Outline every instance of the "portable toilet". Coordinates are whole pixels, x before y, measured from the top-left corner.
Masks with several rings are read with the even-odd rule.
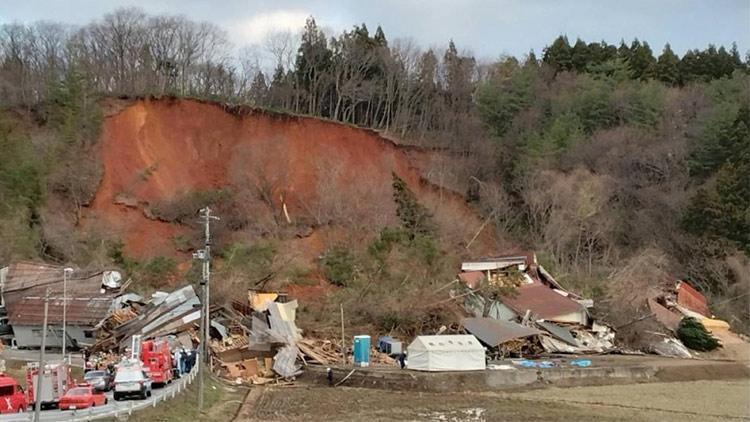
[[[365,367],[369,366],[370,340],[371,339],[369,335],[359,335],[354,337],[353,354],[354,365],[356,366]]]

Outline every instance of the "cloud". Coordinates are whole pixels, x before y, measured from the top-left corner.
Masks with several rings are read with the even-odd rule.
[[[231,37],[239,44],[254,44],[262,42],[268,33],[288,31],[295,32],[304,27],[305,21],[310,14],[309,12],[297,9],[290,10],[279,10],[257,14],[247,19],[241,21],[230,26],[229,31]]]

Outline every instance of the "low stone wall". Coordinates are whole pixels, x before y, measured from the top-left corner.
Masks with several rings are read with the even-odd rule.
[[[679,381],[709,379],[729,379],[750,378],[750,368],[742,363],[717,361],[694,361],[674,362],[651,361],[647,360],[639,364],[628,361],[622,365],[615,363],[597,366],[596,362],[589,368],[574,368],[562,367],[545,369],[533,368],[516,368],[509,370],[495,370],[456,372],[424,372],[386,368],[356,368],[354,373],[342,384],[351,387],[357,387],[407,391],[441,392],[533,389],[552,385],[564,387],[577,386]],[[327,385],[326,367],[309,365],[299,381]],[[331,367],[334,372],[334,383],[338,383],[349,374],[352,367]]]

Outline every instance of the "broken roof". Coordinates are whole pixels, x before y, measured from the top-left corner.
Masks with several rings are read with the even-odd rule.
[[[24,297],[43,296],[49,287],[52,295],[63,294],[63,273],[65,267],[41,263],[22,261],[9,265],[2,288],[3,297],[7,301]],[[104,282],[112,279],[112,272],[103,270],[93,271],[76,269],[68,275],[66,289],[68,296],[91,297],[101,296],[99,292]]]
[[[676,290],[677,292],[677,303],[682,306],[690,310],[698,313],[704,316],[710,317],[711,315],[706,298],[699,292],[686,282],[680,280],[677,284]]]
[[[539,282],[523,285],[516,289],[516,295],[512,297],[502,297],[501,301],[507,306],[520,315],[524,315],[527,309],[541,319],[562,322],[574,322],[585,323],[586,315],[586,311],[583,306],[569,298],[565,297]]]
[[[68,298],[66,310],[67,325],[94,326],[106,318],[109,314],[112,297],[82,297]],[[7,304],[8,319],[10,325],[29,326],[42,326],[44,319],[44,297],[34,296],[36,297],[25,297]],[[58,325],[62,323],[63,309],[63,298],[50,298],[48,309],[48,325]]]
[[[462,324],[467,330],[481,341],[491,347],[495,347],[510,340],[527,337],[540,334],[539,330],[521,325],[510,321],[503,321],[491,318],[467,318],[462,321]]]

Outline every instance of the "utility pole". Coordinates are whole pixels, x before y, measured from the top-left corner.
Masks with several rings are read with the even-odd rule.
[[[50,296],[50,288],[47,288],[44,299],[44,314],[39,363],[36,380],[35,405],[34,421],[39,422],[40,420],[42,385],[42,377],[45,367],[45,357],[46,339],[48,316],[48,307]]]
[[[211,242],[210,233],[210,224],[211,220],[219,220],[219,217],[212,216],[210,207],[208,206],[200,210],[201,219],[204,225],[205,235],[204,249],[198,251],[194,254],[194,258],[203,260],[201,285],[202,287],[202,305],[200,329],[200,351],[198,372],[199,382],[199,398],[198,402],[199,412],[203,412],[204,398],[204,376],[205,366],[209,361],[208,355],[209,349],[208,344],[210,337],[210,257],[210,246]]]
[[[67,298],[67,282],[68,274],[73,272],[74,270],[68,267],[63,269],[63,310],[62,333],[62,355],[64,362],[66,359],[66,343],[67,339],[66,330],[66,320]]]

